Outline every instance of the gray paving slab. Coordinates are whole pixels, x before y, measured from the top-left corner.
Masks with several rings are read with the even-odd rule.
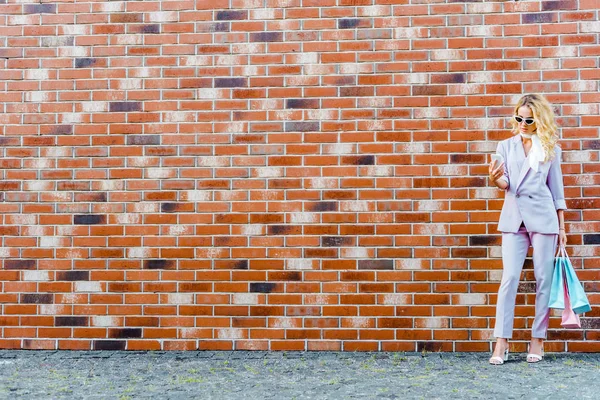
[[[543,362],[534,365],[526,364],[524,354],[512,355],[511,360],[501,367],[487,364],[488,354],[480,353],[358,353],[312,352],[132,352],[107,351],[87,352],[64,351],[0,351],[0,399],[28,398],[45,399],[241,399],[544,399],[600,399],[600,354],[547,354]]]

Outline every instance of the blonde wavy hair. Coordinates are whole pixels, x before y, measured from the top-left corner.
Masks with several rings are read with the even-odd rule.
[[[555,115],[551,105],[547,99],[543,95],[537,94],[528,94],[521,97],[516,104],[514,110],[514,115],[517,115],[519,108],[524,106],[529,107],[532,112],[536,125],[536,132],[545,151],[546,155],[544,162],[551,160],[555,157],[555,152],[554,148],[559,139],[558,132],[558,126],[555,121]],[[514,135],[518,133],[518,124],[512,117],[510,121]]]

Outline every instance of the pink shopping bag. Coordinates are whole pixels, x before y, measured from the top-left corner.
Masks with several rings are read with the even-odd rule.
[[[564,286],[564,303],[565,307],[562,313],[562,317],[561,326],[565,328],[581,328],[581,325],[579,317],[573,310],[571,306],[568,289],[566,283]]]

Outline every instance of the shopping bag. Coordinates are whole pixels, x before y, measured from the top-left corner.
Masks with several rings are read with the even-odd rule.
[[[549,308],[561,309],[565,309],[564,295],[565,291],[564,280],[564,270],[562,260],[560,256],[560,249],[555,258],[555,264],[554,268],[551,288],[549,300]]]
[[[555,261],[555,265],[550,293],[549,308],[566,309],[565,291],[568,293],[568,300],[572,309],[575,314],[579,314],[590,311],[591,307],[581,284],[578,279],[566,252],[565,246],[560,246]]]
[[[566,286],[564,286],[564,301],[565,307],[562,313],[562,317],[561,326],[565,328],[581,328],[581,325],[579,317],[573,310],[571,306],[570,301],[569,294]]]
[[[579,281],[565,250],[564,257],[565,281],[568,291],[570,303],[573,310],[576,314],[581,314],[585,312],[588,312],[592,309],[585,293],[582,285]]]

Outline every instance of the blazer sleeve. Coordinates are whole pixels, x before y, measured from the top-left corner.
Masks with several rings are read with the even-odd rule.
[[[567,208],[564,194],[564,190],[563,177],[561,167],[561,157],[562,153],[558,146],[555,150],[555,156],[551,163],[548,173],[547,180],[547,184],[551,192],[553,198],[554,204],[556,210],[566,210]]]
[[[507,188],[504,190],[508,190],[510,186],[510,182],[508,170],[507,164],[508,165],[507,153],[505,149],[504,142],[499,142],[497,148],[496,153],[501,155],[503,157],[504,161],[504,165],[503,170],[504,168],[503,176],[502,176],[497,180],[503,180],[507,182],[508,184]]]

